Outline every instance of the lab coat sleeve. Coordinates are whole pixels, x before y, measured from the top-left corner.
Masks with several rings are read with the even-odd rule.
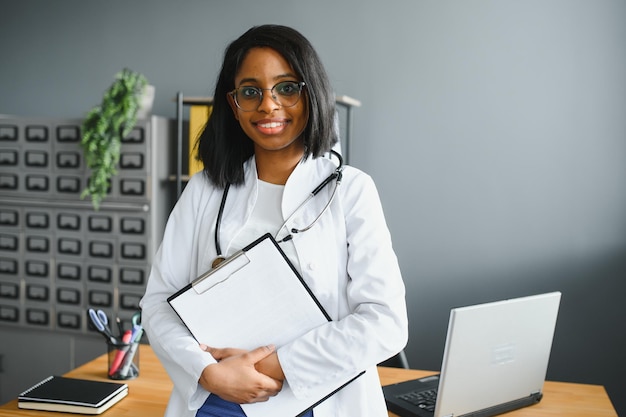
[[[337,255],[337,301],[340,306],[337,319],[308,333],[289,344],[280,348],[278,352],[280,362],[289,384],[297,397],[306,397],[309,390],[319,384],[373,367],[403,349],[408,339],[408,327],[404,287],[397,259],[392,247],[391,237],[387,227],[378,193],[372,179],[360,171],[346,171],[342,185],[339,204],[343,219],[335,219],[335,231],[326,231],[316,239],[326,239],[335,232],[336,251],[345,255]],[[345,236],[340,236],[342,221],[345,221]]]
[[[198,381],[203,369],[215,361],[211,355],[201,350],[194,339],[167,302],[167,298],[190,282],[195,272],[194,266],[197,258],[197,244],[195,238],[198,207],[202,195],[201,178],[195,175],[189,183],[168,219],[161,245],[154,258],[145,294],[141,301],[142,313],[142,321],[151,345],[173,382],[174,388],[187,403],[190,410],[196,410],[203,404],[209,394],[199,385]]]

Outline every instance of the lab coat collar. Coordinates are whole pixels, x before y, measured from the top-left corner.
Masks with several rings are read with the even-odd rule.
[[[226,253],[232,241],[250,216],[255,205],[258,193],[258,177],[255,157],[253,156],[244,163],[244,184],[239,186],[231,186],[224,210],[220,236],[222,248]],[[283,217],[287,218],[309,195],[315,187],[336,169],[336,164],[328,158],[324,157],[314,158],[310,157],[297,164],[294,170],[289,177],[285,186],[282,205]],[[311,209],[318,210],[317,204],[309,204]]]

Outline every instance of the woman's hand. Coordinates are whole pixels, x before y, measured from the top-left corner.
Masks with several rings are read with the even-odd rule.
[[[198,382],[208,391],[217,395],[225,400],[241,404],[266,401],[280,392],[282,385],[282,380],[273,378],[257,370],[256,364],[273,355],[276,356],[274,346],[262,346],[251,351],[229,348],[219,349],[201,345],[202,349],[210,353],[219,362],[206,366]]]
[[[279,381],[284,381],[285,377],[279,362],[278,356],[274,350],[273,352],[255,364],[256,370]],[[201,349],[210,353],[218,362],[229,357],[239,355],[247,352],[246,350],[233,348],[213,348],[204,344],[200,344]]]

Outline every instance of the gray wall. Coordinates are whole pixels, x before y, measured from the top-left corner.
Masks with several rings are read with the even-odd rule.
[[[626,341],[624,304],[626,263],[626,2],[618,0],[436,1],[397,0],[364,2],[359,0],[165,1],[0,0],[0,113],[29,116],[77,117],[96,104],[115,73],[126,66],[144,73],[157,88],[155,114],[174,117],[174,94],[210,95],[225,44],[254,24],[277,23],[292,25],[309,37],[324,59],[337,92],[363,100],[363,106],[355,112],[351,163],[371,174],[378,184],[407,286],[411,333],[407,352],[413,368],[439,369],[450,307],[555,290],[564,292],[548,377],[552,379],[603,384],[620,412],[626,413],[622,380],[626,365]]]

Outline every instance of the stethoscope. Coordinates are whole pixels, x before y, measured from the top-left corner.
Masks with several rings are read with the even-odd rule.
[[[343,170],[343,159],[338,152],[331,150],[330,153],[338,159],[339,163],[336,169],[315,188],[307,197],[290,215],[279,228],[274,236],[278,243],[286,242],[292,239],[294,234],[302,233],[312,228],[326,211],[334,199],[339,185],[341,183]],[[278,241],[278,236],[288,223],[300,209],[304,206],[333,180],[336,180],[334,189],[328,201],[324,207],[314,220],[308,226],[298,229],[293,227],[286,236]],[[219,238],[221,222],[228,193],[231,184],[227,184],[224,189],[216,221],[214,238],[216,251],[218,255],[212,263],[212,267],[214,268],[226,259],[222,252]]]

